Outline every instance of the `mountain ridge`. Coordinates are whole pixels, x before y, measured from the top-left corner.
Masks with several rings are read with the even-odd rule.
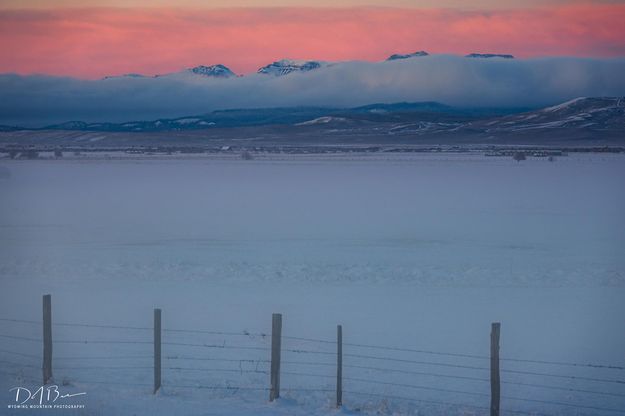
[[[70,149],[166,149],[188,152],[218,151],[222,148],[249,148],[280,152],[285,148],[308,152],[330,146],[336,148],[361,148],[365,146],[377,148],[426,146],[551,146],[581,148],[625,147],[625,97],[582,97],[559,104],[528,111],[519,110],[508,114],[451,107],[436,102],[372,104],[348,109],[317,107],[290,107],[263,109],[245,109],[221,110],[200,116],[155,120],[149,122],[101,123],[69,122],[41,129],[17,129],[12,126],[0,127],[0,148],[7,152],[12,149],[53,149],[59,147]]]
[[[508,114],[512,110],[505,110],[486,109],[482,111],[475,109],[467,109],[450,106],[436,102],[427,101],[419,102],[375,103],[356,107],[342,108],[307,106],[229,109],[216,110],[206,114],[184,116],[173,118],[162,118],[151,120],[133,120],[119,123],[101,122],[88,123],[84,121],[74,120],[42,127],[32,130],[66,130],[89,131],[156,131],[202,129],[216,127],[234,127],[279,124],[297,124],[321,117],[329,117],[333,116],[345,118],[355,121],[385,122],[401,120],[417,116],[433,116],[466,120],[466,119],[495,114],[499,115]],[[517,109],[512,112],[521,111],[525,109]]]
[[[15,126],[0,126],[0,131],[8,132],[23,131],[130,132],[205,131],[254,127],[282,126],[301,130],[321,126],[352,134],[355,130],[370,135],[369,130],[384,132],[380,134],[424,136],[463,135],[481,135],[487,137],[502,135],[534,134],[538,132],[584,132],[600,135],[607,132],[618,137],[625,136],[625,97],[579,97],[559,104],[537,109],[498,110],[494,109],[465,109],[434,102],[419,102],[377,103],[349,108],[307,107],[285,107],[217,110],[206,114],[144,121],[131,121],[120,123],[90,123],[82,121],[70,121],[34,129],[28,129]]]
[[[337,62],[330,62],[321,60],[309,59],[308,60],[283,58],[260,67],[254,73],[246,75],[237,75],[228,67],[221,63],[209,65],[199,65],[176,72],[161,74],[150,76],[137,73],[128,73],[120,75],[107,75],[101,80],[131,78],[158,78],[163,77],[178,76],[182,74],[190,74],[208,77],[219,78],[227,78],[239,76],[247,76],[255,74],[282,76],[297,72],[307,72],[329,66]],[[410,53],[394,53],[381,62],[389,62],[419,57],[427,57],[433,55],[423,50]],[[466,58],[482,58],[487,59],[492,58],[515,59],[513,55],[509,54],[489,53],[470,53],[463,56]]]

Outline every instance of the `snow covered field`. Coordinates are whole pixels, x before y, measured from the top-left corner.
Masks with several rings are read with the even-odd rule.
[[[86,392],[67,401],[87,406],[77,410],[10,410],[16,385],[36,388],[41,381],[41,324],[0,320],[0,414],[179,415],[320,415],[341,414],[488,415],[490,387],[487,379],[490,322],[502,321],[502,358],[625,366],[625,155],[576,154],[549,162],[544,158],[523,161],[466,154],[423,154],[397,156],[283,160],[94,160],[0,161],[11,177],[0,180],[0,318],[40,322],[42,294],[52,293],[54,322],[138,327],[134,329],[59,325],[54,327],[54,376],[63,393]],[[503,360],[502,415],[514,410],[543,415],[609,415],[625,413],[625,370]],[[282,400],[268,403],[269,337],[272,311],[284,313]],[[163,309],[163,388],[157,396],[152,396],[152,308]],[[343,324],[345,361],[344,409],[333,410],[335,344],[301,339],[334,340],[337,324]],[[421,350],[415,353],[346,344],[377,345]]]

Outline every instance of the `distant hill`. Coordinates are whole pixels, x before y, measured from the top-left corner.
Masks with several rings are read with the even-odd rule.
[[[400,103],[379,103],[351,108],[303,107],[265,108],[219,110],[206,114],[167,119],[160,119],[145,121],[132,121],[121,123],[88,123],[81,121],[71,121],[44,127],[40,130],[114,131],[124,131],[128,132],[149,131],[191,130],[201,129],[272,125],[295,125],[317,118],[330,116],[339,117],[352,122],[406,122],[427,119],[440,119],[458,121],[466,121],[487,116],[508,114],[513,110],[482,109],[484,110],[458,108],[435,102],[418,102],[412,103],[402,102]],[[519,108],[516,112],[524,110]]]
[[[466,144],[527,144],[544,145],[559,143],[597,145],[625,145],[625,97],[581,97],[557,105],[530,111],[519,109],[513,113],[495,109],[464,109],[433,102],[403,103],[380,103],[350,108],[296,107],[222,110],[203,115],[145,121],[133,121],[122,123],[91,123],[73,121],[30,130],[9,126],[0,126],[0,143],[16,145],[41,144],[48,146],[60,145],[119,146],[180,145],[184,143],[206,146],[212,143],[229,146],[253,143],[267,145],[320,145],[324,144],[347,145],[355,143],[390,144],[412,144],[435,143],[439,145],[459,143]]]

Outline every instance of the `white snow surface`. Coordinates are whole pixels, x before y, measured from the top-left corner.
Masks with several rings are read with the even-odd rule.
[[[300,339],[335,340],[337,323],[343,325],[345,343],[389,346],[427,351],[488,356],[490,322],[502,322],[501,357],[564,362],[624,365],[625,261],[625,155],[572,154],[552,162],[534,157],[517,164],[512,159],[463,154],[384,155],[385,159],[350,154],[342,158],[226,160],[209,159],[0,161],[9,173],[0,180],[0,318],[41,321],[41,294],[52,293],[53,322],[137,327],[142,329],[54,326],[54,378],[63,393],[88,393],[67,400],[87,407],[74,410],[10,410],[15,386],[37,387],[41,382],[41,325],[0,320],[0,344],[0,414],[137,415],[487,415],[490,390],[488,380],[488,359],[345,346],[344,408],[334,409],[335,344]],[[623,384],[503,372],[503,381],[559,387],[555,390],[516,384],[502,384],[502,408],[546,415],[597,415],[620,414],[595,408],[625,409]],[[283,312],[282,399],[269,404],[267,391],[231,388],[266,389],[272,312]],[[616,380],[624,378],[621,370],[504,361],[502,369]],[[163,309],[163,388],[152,396],[152,316],[154,307]],[[588,407],[575,408],[541,402],[556,402]],[[439,366],[431,363],[485,368],[479,369]],[[377,360],[361,356],[389,357],[399,361]],[[176,332],[171,329],[227,332]]]
[[[575,104],[576,103],[586,99],[588,97],[579,97],[569,100],[557,105],[548,107],[542,110],[545,112],[552,112],[559,111],[568,107]]]
[[[306,121],[299,123],[295,125],[302,126],[306,125],[327,124],[333,122],[342,122],[347,121],[347,119],[342,117],[324,116]]]

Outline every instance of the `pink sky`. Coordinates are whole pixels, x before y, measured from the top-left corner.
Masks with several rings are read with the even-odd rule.
[[[558,56],[625,57],[625,4],[575,3],[505,10],[495,9],[488,11],[449,9],[351,7],[347,8],[305,8],[301,7],[212,9],[187,7],[181,8],[71,8],[16,10],[0,10],[0,72],[39,73],[90,78],[133,72],[147,74],[166,73],[197,65],[222,63],[239,73],[254,72],[257,68],[280,58],[334,60],[382,60],[391,54],[425,50],[431,53],[465,54],[471,52],[511,53],[519,57]]]

